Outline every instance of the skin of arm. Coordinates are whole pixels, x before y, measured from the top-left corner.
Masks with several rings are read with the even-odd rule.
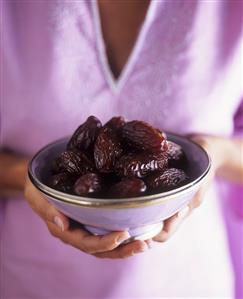
[[[28,159],[23,157],[18,156],[11,153],[4,152],[0,152],[0,195],[15,195],[15,194],[23,192],[25,185],[27,171],[28,163]]]

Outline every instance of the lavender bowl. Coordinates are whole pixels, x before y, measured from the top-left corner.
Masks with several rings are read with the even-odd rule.
[[[187,138],[173,134],[167,133],[168,140],[172,141],[182,146],[187,157],[188,161],[187,173],[191,179],[188,183],[178,188],[166,192],[134,198],[120,199],[107,199],[82,197],[68,194],[55,190],[49,187],[44,183],[46,178],[50,175],[50,169],[51,161],[61,153],[65,148],[69,138],[62,139],[48,145],[39,151],[30,162],[28,171],[30,179],[35,186],[46,198],[51,203],[60,211],[72,219],[84,225],[87,230],[94,234],[105,234],[112,231],[117,231],[128,230],[131,236],[131,240],[138,239],[145,240],[154,236],[161,230],[164,220],[168,218],[180,210],[188,204],[202,184],[210,170],[210,160],[205,150],[201,147]]]

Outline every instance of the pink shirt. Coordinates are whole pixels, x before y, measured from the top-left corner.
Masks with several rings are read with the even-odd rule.
[[[182,134],[193,132],[229,136],[233,133],[234,125],[233,117],[240,107],[242,92],[240,61],[241,57],[241,1],[152,0],[144,22],[133,50],[118,80],[114,80],[107,61],[100,26],[96,0],[70,1],[61,0],[43,1],[26,1],[10,0],[1,2],[1,102],[0,116],[1,122],[1,146],[29,155],[33,154],[41,147],[55,139],[71,133],[90,114],[97,115],[103,122],[114,115],[123,115],[129,119],[143,119],[162,129]],[[208,199],[190,218],[175,236],[167,244],[159,244],[150,251],[125,260],[100,260],[63,244],[51,236],[42,220],[32,211],[23,198],[0,200],[0,238],[1,252],[0,259],[0,298],[86,298],[223,297],[232,295],[232,275],[224,229],[218,206],[215,186],[208,193]]]

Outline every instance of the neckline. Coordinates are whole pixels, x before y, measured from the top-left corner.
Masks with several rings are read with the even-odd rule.
[[[118,78],[115,78],[111,69],[106,52],[106,49],[102,30],[101,23],[100,14],[97,0],[92,0],[91,3],[92,4],[93,16],[96,38],[97,49],[100,62],[106,81],[110,88],[114,93],[118,93],[122,89],[138,58],[138,55],[142,48],[144,40],[152,22],[154,18],[154,14],[156,6],[157,0],[151,0],[148,7],[147,11],[134,44],[126,62],[122,69],[120,74],[119,74]]]

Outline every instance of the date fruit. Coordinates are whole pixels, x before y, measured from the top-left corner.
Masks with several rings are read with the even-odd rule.
[[[186,157],[183,150],[181,146],[171,141],[168,141],[168,147],[167,151],[169,162],[169,166],[172,167],[183,168],[185,165],[186,161]]]
[[[51,176],[48,182],[48,184],[50,187],[63,192],[70,192],[72,188],[72,186],[75,180],[74,177],[70,176],[70,174],[68,173],[61,173]]]
[[[134,197],[145,194],[152,194],[158,192],[167,191],[186,183],[188,178],[185,172],[187,159],[182,147],[171,141],[168,141],[165,133],[145,122],[136,120],[128,122],[121,116],[117,116],[110,119],[103,127],[100,121],[95,116],[90,116],[84,123],[77,128],[67,144],[66,151],[62,152],[53,162],[52,171],[53,175],[48,182],[49,186],[60,191],[83,196],[106,198],[121,198]]]
[[[140,179],[136,178],[126,178],[111,187],[109,194],[109,195],[114,197],[117,198],[123,198],[136,197],[143,194],[146,190],[146,186],[144,182]]]
[[[130,154],[122,156],[117,162],[116,165],[116,174],[122,177],[135,177],[142,178],[148,175],[152,172],[158,170],[164,170],[168,165],[168,158],[166,154],[166,153],[161,152],[156,154],[150,153],[148,153],[144,152],[146,153],[134,154]]]
[[[104,173],[108,173],[113,171],[116,160],[118,158],[121,156],[123,150],[120,142],[116,135],[112,129],[105,127],[100,131],[100,133],[97,138],[94,148],[94,158],[96,167],[99,171]]]
[[[118,117],[114,117],[109,120],[105,125],[104,127],[107,127],[111,129],[116,132],[119,132],[121,129],[125,124],[125,119],[123,117],[119,116]]]
[[[183,170],[174,168],[170,168],[162,172],[156,172],[146,178],[146,183],[149,189],[155,189],[160,188],[162,192],[163,191],[167,191],[176,188],[174,187],[178,187],[183,183],[184,183],[189,179]]]
[[[87,151],[90,149],[92,150],[92,146],[93,146],[95,141],[102,126],[101,122],[96,117],[92,116],[90,116],[83,124],[79,126],[72,136],[67,146],[67,150],[71,150],[76,149],[80,150]]]
[[[82,175],[94,170],[94,166],[92,162],[89,160],[85,154],[79,151],[73,151],[69,150],[62,153],[61,154],[55,161],[54,165],[54,169],[53,169],[55,173],[66,172],[67,172],[73,175]]]
[[[167,144],[166,140],[164,136],[161,132],[145,122],[141,121],[130,121],[132,122],[127,122],[122,128],[122,137],[126,143],[140,151],[142,150],[154,152],[154,151],[158,152],[159,151],[165,151],[167,148]]]
[[[95,173],[88,173],[78,178],[74,185],[74,190],[75,194],[82,196],[84,196],[94,194],[99,192],[102,188],[101,184],[101,180],[99,176]]]

